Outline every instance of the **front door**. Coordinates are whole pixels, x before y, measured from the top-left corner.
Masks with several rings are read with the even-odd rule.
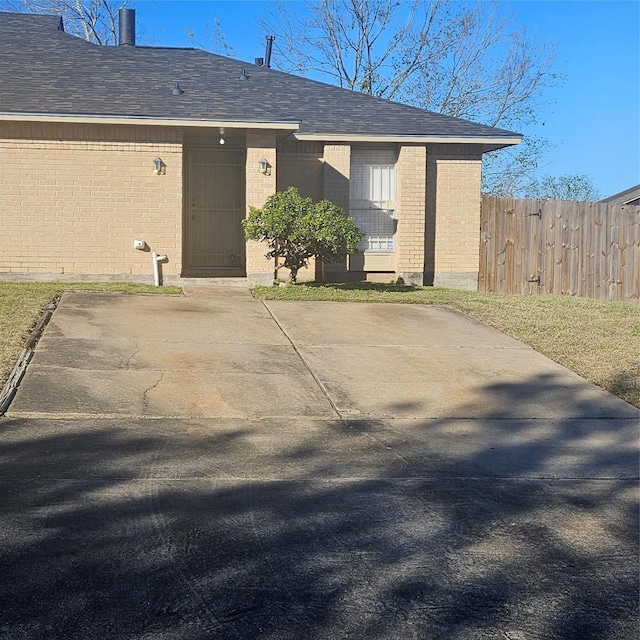
[[[183,275],[189,277],[245,276],[244,250],[245,245],[241,221],[244,216],[244,149],[212,147],[188,147],[186,153],[184,232],[185,236]]]

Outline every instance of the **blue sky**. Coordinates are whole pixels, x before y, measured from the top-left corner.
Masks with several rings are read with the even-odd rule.
[[[522,132],[545,136],[552,143],[542,172],[553,175],[588,174],[604,197],[640,183],[640,0],[504,0],[501,4],[540,39],[556,41],[558,46],[556,70],[567,77],[566,83],[548,94],[552,101],[541,114],[543,124]],[[178,2],[171,0],[143,0],[130,3],[137,11],[138,32],[144,41],[160,46],[192,46],[183,28],[194,30],[203,40],[208,24],[217,19],[229,45],[234,49],[234,57],[251,62],[264,54],[264,33],[259,25],[260,18],[264,16],[268,2],[245,0],[209,0]]]

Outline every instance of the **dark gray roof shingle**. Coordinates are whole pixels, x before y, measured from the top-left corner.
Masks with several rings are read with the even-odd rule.
[[[612,195],[601,200],[598,202],[610,204],[626,204],[640,201],[640,184],[623,191]]]
[[[372,97],[318,82],[195,49],[144,47],[106,47],[90,43],[59,30],[61,20],[54,16],[0,13],[0,113],[139,117],[223,121],[300,121],[300,133],[403,136],[486,137],[512,139],[519,134]],[[186,92],[180,96],[171,95],[176,82]],[[250,77],[247,81],[239,80],[244,69]]]

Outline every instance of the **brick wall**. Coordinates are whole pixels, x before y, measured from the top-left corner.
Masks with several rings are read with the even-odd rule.
[[[2,213],[0,220],[0,275],[50,274],[57,276],[90,275],[119,276],[145,276],[133,279],[152,279],[152,263],[150,253],[133,250],[134,239],[144,239],[153,251],[168,254],[169,262],[162,267],[166,275],[178,275],[181,269],[182,183],[182,148],[180,131],[170,128],[32,123],[0,123],[0,156],[3,160],[0,175],[0,193]],[[159,156],[166,165],[166,175],[154,175],[152,160]]]
[[[433,145],[428,148],[427,159],[427,219],[425,241],[427,272],[432,271],[434,285],[476,290],[479,266],[479,237],[481,190],[481,151],[478,146],[464,145]]]
[[[133,240],[144,239],[153,251],[168,254],[169,262],[162,267],[166,276],[180,276],[182,261],[182,130],[166,127],[57,124],[52,123],[0,123],[0,210],[0,277],[62,277],[70,279],[97,276],[142,280],[152,280],[151,253],[133,250]],[[425,155],[425,147],[406,145],[398,149],[396,274],[417,282],[423,272],[427,284],[476,288],[478,275],[481,160],[480,147],[467,145],[429,145]],[[276,134],[272,131],[249,130],[246,135],[246,206],[260,207],[271,194],[292,184],[315,200],[325,197],[348,211],[351,150],[349,144],[281,143],[276,152]],[[250,241],[246,253],[247,274],[251,281],[271,282],[275,264],[265,258],[266,246]],[[153,158],[160,157],[166,166],[166,175],[153,175]],[[327,265],[324,272],[339,277],[346,265]],[[270,175],[259,174],[258,163],[264,157],[271,166]],[[304,279],[322,276],[312,267],[299,275]]]
[[[351,152],[351,147],[347,144],[325,144],[323,152],[324,166],[324,197],[347,211],[349,207],[349,187]]]
[[[422,146],[400,146],[396,167],[396,214],[397,220],[396,243],[396,276],[408,284],[422,285],[425,265],[425,243],[424,239],[425,227],[426,185],[426,148]]]
[[[323,145],[318,143],[287,141],[278,146],[277,154],[278,160],[277,190],[281,191],[291,186],[296,186],[303,197],[311,197],[315,202],[324,198],[323,164]]]
[[[277,181],[276,152],[276,137],[274,131],[248,130],[246,138],[246,203],[248,212],[250,206],[260,208],[269,196],[275,193]],[[272,284],[274,275],[274,262],[266,258],[267,247],[262,243],[255,241],[248,241],[246,249],[246,264],[247,278],[251,284]],[[261,159],[266,159],[270,165],[270,175],[264,175],[258,172],[258,166]]]
[[[349,186],[351,158],[351,148],[349,144],[325,144],[323,149],[324,171],[324,197],[342,208],[345,212],[349,212]],[[340,280],[345,277],[347,270],[346,261],[319,265],[318,274],[319,278],[330,280]]]

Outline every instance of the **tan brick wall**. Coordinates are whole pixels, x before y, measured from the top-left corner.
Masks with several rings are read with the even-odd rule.
[[[323,164],[323,145],[319,143],[287,141],[279,146],[277,151],[278,163],[277,188],[279,192],[291,186],[296,187],[303,197],[311,197],[315,202],[324,198]]]
[[[133,250],[133,240],[144,239],[153,251],[168,254],[169,262],[162,267],[166,276],[179,276],[182,262],[182,131],[176,128],[36,123],[0,123],[0,275],[104,275],[148,279],[152,277],[151,254]],[[405,145],[399,148],[397,208],[398,221],[396,271],[400,273],[434,273],[434,283],[469,287],[478,273],[481,149],[467,145],[430,145],[426,154],[427,177],[425,182],[425,147]],[[349,144],[282,143],[276,152],[276,134],[272,131],[247,131],[246,205],[260,207],[274,191],[293,184],[315,200],[326,197],[348,211],[351,150]],[[273,262],[265,259],[266,246],[251,241],[246,248],[247,272],[269,280],[273,274]],[[153,175],[153,159],[159,156],[166,165],[166,175]],[[271,164],[271,175],[259,174],[257,165],[263,157]],[[303,278],[315,276],[311,267]]]
[[[347,144],[325,144],[323,152],[324,168],[324,197],[347,211],[349,207],[349,188],[351,153],[351,147]]]
[[[172,128],[31,123],[0,123],[0,194],[1,202],[0,235],[0,274],[89,274],[142,276],[153,277],[151,253],[134,250],[134,239],[144,239],[153,251],[168,254],[169,262],[162,267],[166,275],[178,275],[181,267],[182,185],[182,148],[180,131]],[[166,176],[153,174],[153,160],[159,156],[166,165]]]
[[[479,268],[479,241],[481,178],[481,152],[479,148],[466,145],[434,145],[428,149],[428,191],[427,195],[428,207],[426,243],[426,252],[432,256],[427,262],[433,264],[435,286],[449,286],[476,289]],[[430,239],[433,244],[429,246]]]
[[[400,146],[396,167],[396,215],[397,219],[396,242],[396,273],[406,281],[422,285],[422,277],[425,267],[425,243],[424,239],[425,227],[426,187],[426,148],[422,146]]]
[[[250,206],[260,208],[269,196],[276,192],[277,180],[276,151],[276,136],[274,131],[248,130],[246,140],[247,147],[246,156],[246,197],[247,213]],[[274,265],[273,260],[268,260],[265,256],[267,249],[266,244],[255,241],[248,241],[246,249],[246,266],[247,276],[250,282],[265,284],[273,280]],[[271,166],[270,175],[264,175],[258,172],[258,166],[261,159],[266,159]]]
[[[347,144],[325,144],[323,149],[324,171],[324,197],[342,208],[345,212],[349,212],[349,184],[351,164],[351,146]],[[336,279],[341,279],[347,271],[346,259],[344,262],[324,264],[320,265],[317,271],[318,278],[331,280]]]

